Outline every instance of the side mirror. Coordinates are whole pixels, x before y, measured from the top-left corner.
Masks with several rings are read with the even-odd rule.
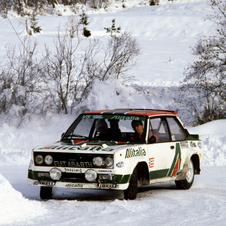
[[[64,137],[65,133],[62,133],[61,138],[62,139]]]

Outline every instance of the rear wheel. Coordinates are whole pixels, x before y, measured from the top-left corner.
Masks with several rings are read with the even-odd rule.
[[[52,197],[52,187],[40,187],[40,198],[43,199],[51,199]]]
[[[193,183],[194,179],[194,166],[192,161],[191,158],[188,165],[188,169],[186,174],[186,178],[183,180],[179,181],[175,181],[177,187],[181,189],[190,189]]]
[[[132,175],[131,176],[130,183],[129,181],[129,186],[124,192],[124,198],[127,199],[136,199],[137,194],[138,190],[138,175],[137,168],[135,168]]]

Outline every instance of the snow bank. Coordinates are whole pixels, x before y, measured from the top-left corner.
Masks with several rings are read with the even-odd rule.
[[[0,224],[9,224],[14,223],[17,221],[21,221],[21,219],[28,220],[30,220],[41,215],[46,214],[46,211],[41,202],[38,202],[30,200],[24,198],[20,192],[16,191],[6,179],[0,174]]]
[[[207,166],[226,166],[226,129],[225,131],[226,125],[226,120],[222,119],[223,120],[218,120],[207,123],[206,124],[191,128],[188,128],[190,133],[200,134],[200,139],[202,140],[204,145],[202,165]]]
[[[0,126],[0,165],[9,165],[13,163],[15,165],[23,165],[29,163],[31,149],[41,144],[52,142],[60,140],[61,134],[68,128],[75,118],[74,115],[55,115],[53,116],[49,116],[45,119],[41,119],[37,117],[33,116],[33,118],[26,122],[20,127],[18,128],[13,125],[9,125],[5,123]]]
[[[103,81],[95,80],[93,87],[86,100],[80,105],[75,108],[77,108],[93,110],[101,109],[124,108],[153,108],[153,106],[146,98],[141,95],[138,94],[134,88],[122,85],[122,81],[113,79],[109,79],[105,81]]]

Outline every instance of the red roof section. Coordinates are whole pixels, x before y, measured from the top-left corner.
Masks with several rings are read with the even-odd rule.
[[[130,115],[147,116],[151,116],[168,115],[177,115],[177,113],[176,111],[166,110],[148,109],[134,109],[120,108],[122,109],[118,109],[100,110],[92,111],[88,112],[84,112],[84,114],[113,114],[126,115]]]

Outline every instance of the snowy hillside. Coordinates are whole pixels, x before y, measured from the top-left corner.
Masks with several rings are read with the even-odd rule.
[[[201,175],[195,177],[194,187],[187,191],[176,189],[174,183],[151,185],[140,189],[137,200],[131,201],[122,200],[122,194],[118,192],[112,193],[108,191],[92,191],[55,189],[53,200],[43,201],[39,199],[39,188],[27,186],[27,172],[30,156],[30,150],[35,146],[59,140],[61,135],[75,119],[76,115],[48,115],[47,119],[34,116],[25,122],[21,127],[17,128],[14,122],[4,123],[6,117],[2,116],[0,123],[0,225],[103,225],[173,225],[224,225],[226,218],[226,177],[225,173],[226,167],[226,130],[226,120],[218,120],[200,126],[187,128],[190,132],[199,134],[204,144],[204,149]],[[116,19],[116,25],[131,32],[138,40],[142,48],[142,52],[135,67],[131,69],[130,74],[136,78],[127,82],[149,88],[149,97],[147,98],[135,92],[131,86],[125,87],[118,81],[106,81],[97,85],[83,105],[92,106],[93,109],[116,108],[121,107],[169,108],[174,109],[175,104],[172,98],[178,93],[171,93],[170,87],[178,85],[184,78],[183,72],[185,67],[194,59],[190,47],[194,45],[200,34],[209,35],[214,31],[213,24],[204,18],[211,12],[211,8],[207,1],[185,0],[179,0],[172,2],[159,0],[162,4],[158,6],[140,5],[135,1],[128,1],[126,9],[119,6],[110,8],[108,12],[104,11],[87,11],[90,22],[88,27],[94,37],[99,37],[102,41],[107,34],[103,27],[110,27],[112,19]],[[59,24],[64,22],[72,14],[68,11],[64,11],[59,6],[58,10],[62,10],[63,16],[39,16],[39,23],[43,32],[34,36],[40,44],[40,56],[45,43],[51,46]],[[8,20],[0,19],[0,37],[0,60],[4,58],[6,43],[20,43]],[[10,19],[20,37],[24,38],[24,18],[18,18],[12,12]],[[163,93],[158,87],[163,87],[167,91]],[[116,95],[115,88],[116,86],[120,95]],[[153,86],[157,87],[155,92]]]

